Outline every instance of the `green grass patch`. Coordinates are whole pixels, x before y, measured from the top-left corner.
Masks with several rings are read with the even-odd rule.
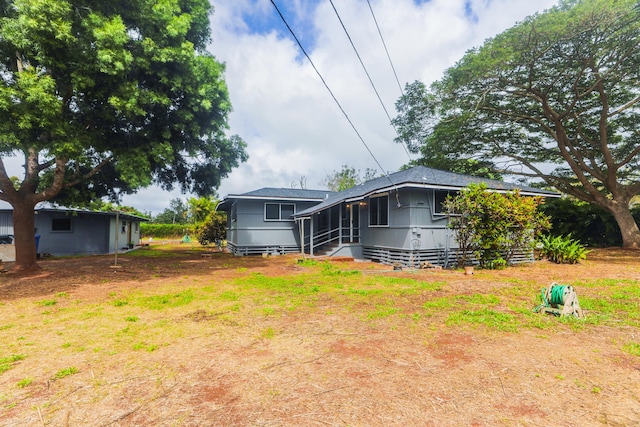
[[[178,307],[186,305],[190,303],[194,300],[194,294],[193,290],[186,290],[181,292],[161,295],[143,296],[138,299],[137,305],[153,310],[161,310],[167,308]]]
[[[640,357],[640,343],[632,342],[629,343],[623,346],[623,350],[630,354],[634,356]]]
[[[33,383],[33,379],[28,377],[26,378],[25,378],[16,383],[16,386],[19,388],[24,388],[32,384]]]
[[[270,339],[274,338],[276,334],[275,330],[271,327],[269,327],[262,331],[261,336],[263,338]]]
[[[501,301],[499,297],[495,295],[491,294],[486,295],[482,294],[475,294],[471,295],[465,295],[459,296],[456,298],[462,301],[465,301],[471,304],[484,305],[499,305]]]
[[[13,354],[13,355],[6,357],[0,358],[0,374],[1,374],[7,371],[12,368],[15,363],[21,360],[25,359],[25,356],[21,354]]]
[[[60,370],[54,374],[53,378],[57,379],[61,379],[71,375],[73,375],[79,372],[77,368],[72,366],[72,367],[65,368]]]
[[[454,304],[453,298],[449,297],[440,297],[428,300],[423,303],[423,307],[426,311],[430,312],[444,310],[448,310],[452,308]]]
[[[464,310],[459,312],[451,313],[446,320],[446,324],[449,326],[460,326],[465,324],[472,325],[482,325],[492,329],[514,332],[518,330],[518,325],[514,315],[500,312],[486,308],[484,308],[477,310]]]
[[[57,304],[57,301],[55,300],[43,300],[38,303],[41,306],[53,306]]]
[[[367,313],[367,319],[371,320],[378,319],[383,319],[394,315],[400,312],[401,310],[395,307],[382,305],[377,305],[375,310],[371,312]]]

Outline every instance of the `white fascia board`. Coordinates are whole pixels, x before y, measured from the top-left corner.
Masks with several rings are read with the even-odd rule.
[[[274,196],[266,197],[268,196],[253,196],[233,195],[229,195],[223,200],[229,200],[234,199],[241,200],[267,200],[290,201],[296,201],[321,202],[325,200],[324,198],[298,198],[294,197]]]
[[[390,193],[395,190],[402,188],[417,188],[430,189],[459,191],[467,187],[454,186],[450,185],[409,183],[406,183],[391,187],[391,186],[376,190],[362,197],[363,198],[367,197],[372,194],[376,194],[388,192]],[[529,191],[520,189],[520,194],[527,196],[556,197],[560,197],[563,195],[559,193],[552,193],[552,194]],[[499,193],[505,193],[515,191],[512,189],[493,189],[489,188],[486,190]]]

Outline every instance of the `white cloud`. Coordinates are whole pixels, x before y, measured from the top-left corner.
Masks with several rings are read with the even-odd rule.
[[[358,137],[289,33],[269,0],[212,0],[215,10],[212,20],[212,53],[226,64],[226,80],[234,110],[230,117],[231,133],[240,135],[248,143],[249,161],[233,171],[223,182],[218,192],[220,196],[246,192],[262,187],[290,187],[305,177],[307,188],[320,188],[325,176],[345,164],[359,169],[377,168],[377,164]],[[467,51],[532,14],[553,6],[556,0],[443,0],[370,0],[401,84],[421,80],[428,84],[440,78],[445,69],[455,64]],[[328,0],[276,0],[279,6],[327,83],[367,145],[386,171],[395,171],[409,160],[402,147],[393,142],[395,134]],[[391,117],[395,116],[394,104],[400,93],[366,0],[333,1]],[[187,198],[177,190],[166,192],[154,187],[124,198],[123,203],[145,211],[160,213],[174,197]],[[9,174],[22,175],[21,159],[13,158],[6,161]]]
[[[222,183],[219,194],[241,193],[265,186],[288,187],[301,176],[307,176],[307,188],[319,188],[326,174],[346,164],[359,170],[378,167],[282,24],[275,25],[271,32],[254,33],[240,19],[256,14],[256,22],[271,14],[280,19],[269,1],[218,0],[214,2],[216,9],[212,22],[213,37],[212,52],[227,65],[226,79],[234,109],[230,122],[232,131],[247,140],[250,157],[248,163],[235,170]],[[404,0],[370,0],[401,84],[418,80],[429,83],[437,79],[467,51],[532,14],[554,5],[554,0],[434,0],[423,2]],[[395,134],[329,2],[307,3],[304,12],[314,14],[303,20],[292,18],[290,24],[298,36],[312,45],[305,47],[320,72],[372,152],[386,171],[395,171],[409,159],[401,146],[393,142]],[[395,116],[394,104],[400,93],[366,1],[334,1],[335,5],[391,117]],[[287,7],[292,1],[276,1],[280,9],[292,14]],[[295,1],[299,11],[305,2]]]

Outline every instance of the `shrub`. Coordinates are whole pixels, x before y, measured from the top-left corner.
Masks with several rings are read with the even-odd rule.
[[[196,236],[201,245],[208,245],[212,243],[216,243],[218,244],[226,238],[226,229],[227,225],[226,220],[226,214],[221,212],[214,212],[208,216],[204,222],[196,228]]]
[[[589,252],[579,241],[571,238],[571,234],[564,236],[557,236],[547,235],[539,237],[540,256],[557,263],[561,263],[574,264],[585,258],[587,253]]]
[[[186,234],[193,235],[196,227],[194,224],[165,224],[145,223],[141,223],[141,237],[166,238],[180,238]]]
[[[549,227],[549,218],[537,209],[542,200],[540,197],[521,196],[518,190],[504,194],[488,190],[485,184],[472,184],[453,197],[449,197],[445,200],[444,207],[449,219],[449,227],[453,229],[458,243],[458,265],[463,266],[470,263],[469,255],[473,255],[482,268],[492,269],[505,267],[517,251],[532,250],[536,235]]]

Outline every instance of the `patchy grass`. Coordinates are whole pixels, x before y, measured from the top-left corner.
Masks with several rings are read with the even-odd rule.
[[[169,389],[164,382],[190,374],[193,354],[208,361],[200,366],[202,378],[232,380],[233,371],[216,371],[217,363],[210,362],[232,346],[234,351],[224,355],[230,361],[241,361],[248,357],[264,357],[252,373],[259,378],[267,376],[271,367],[292,366],[290,373],[301,372],[301,384],[308,379],[312,389],[323,381],[310,368],[333,365],[332,349],[343,351],[351,361],[361,361],[364,365],[338,374],[342,378],[372,378],[395,366],[407,366],[407,371],[417,375],[441,371],[439,361],[426,354],[431,348],[443,352],[439,357],[451,356],[451,366],[466,360],[462,350],[433,344],[436,334],[479,337],[483,340],[510,336],[530,330],[542,346],[563,333],[600,334],[603,329],[621,330],[640,327],[640,281],[607,277],[591,278],[569,273],[563,278],[514,278],[509,275],[528,272],[527,267],[479,272],[470,278],[456,271],[416,272],[394,272],[356,263],[337,263],[315,260],[278,260],[277,268],[267,269],[270,260],[250,260],[267,268],[253,268],[232,257],[202,260],[196,249],[190,256],[176,254],[161,246],[131,252],[122,258],[150,264],[149,271],[109,272],[84,285],[83,293],[73,287],[0,303],[0,378],[0,418],[35,390],[44,390],[48,381],[82,373],[71,381],[57,381],[55,387],[71,387],[69,383],[85,381],[92,386],[81,389],[80,394],[94,389],[96,403],[124,381],[138,381],[161,397]],[[533,308],[540,303],[540,290],[554,280],[575,286],[587,320],[567,319],[533,313]],[[363,332],[377,334],[365,347],[378,345],[388,364],[369,371],[369,363],[375,351],[358,353],[357,341]],[[565,383],[598,398],[611,392],[602,383],[568,375]],[[637,334],[610,343],[620,358],[640,357]],[[395,355],[395,342],[404,339],[423,345],[410,355]],[[284,348],[294,348],[283,360],[272,362],[265,359]],[[55,393],[64,397],[75,389],[55,389]],[[503,375],[504,385],[493,385],[498,390],[511,388]],[[550,384],[541,382],[527,385],[543,389]],[[58,401],[54,396],[47,403],[54,409]],[[125,287],[120,281],[125,274],[130,280]],[[444,404],[436,396],[431,400],[434,405]],[[322,386],[318,393],[334,389]],[[211,390],[224,397],[224,390]],[[229,403],[236,396],[229,390]],[[192,265],[200,266],[198,271],[189,270]]]

